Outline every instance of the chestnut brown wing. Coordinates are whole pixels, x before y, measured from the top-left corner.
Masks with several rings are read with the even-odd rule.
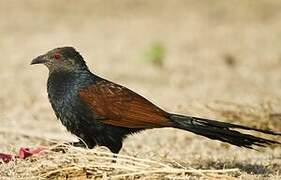
[[[117,126],[131,128],[144,128],[165,127],[173,125],[167,118],[168,113],[162,110],[147,100],[143,97],[124,87],[108,81],[104,80],[100,80],[95,84],[84,89],[80,90],[79,95],[82,101],[88,106],[93,113],[93,117],[98,116],[105,118],[99,121],[103,123],[112,125]]]

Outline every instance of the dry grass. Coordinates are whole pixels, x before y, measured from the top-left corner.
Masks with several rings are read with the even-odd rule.
[[[91,69],[98,74],[129,87],[169,111],[217,119],[280,131],[281,81],[281,20],[281,2],[277,0],[243,1],[206,0],[154,1],[143,0],[133,1],[126,0],[114,1],[85,0],[80,2],[63,0],[59,1],[52,0],[39,2],[32,0],[21,1],[13,0],[8,1],[0,0],[0,46],[1,50],[0,71],[0,152],[17,152],[19,147],[31,147],[42,145],[48,147],[44,154],[24,160],[17,160],[7,164],[0,164],[0,179],[65,179],[65,177],[76,179],[92,178],[117,179],[220,179],[280,179],[281,159],[281,147],[274,146],[256,151],[242,149],[202,138],[186,132],[169,128],[149,130],[130,137],[124,141],[124,146],[116,163],[112,163],[113,156],[102,148],[89,150],[65,146],[66,153],[56,152],[51,142],[63,142],[75,140],[56,119],[47,100],[46,89],[47,70],[43,67],[30,67],[29,62],[37,55],[55,47],[69,45],[75,46],[83,54]],[[161,42],[165,50],[160,69],[143,60],[146,51],[154,42]],[[279,137],[274,139],[281,141]]]
[[[191,168],[182,166],[179,164],[173,163],[154,161],[147,159],[141,159],[124,155],[119,155],[116,157],[111,153],[107,152],[101,148],[92,150],[88,150],[71,146],[60,144],[48,148],[37,157],[33,157],[25,161],[16,161],[8,164],[9,169],[14,169],[15,171],[6,172],[2,174],[2,178],[10,177],[19,178],[26,177],[48,179],[82,178],[84,179],[88,178],[99,179],[119,179],[134,178],[143,179],[147,177],[154,179],[164,178],[177,179],[187,178],[193,176],[197,177],[220,178],[228,178],[223,174],[235,174],[239,173],[239,168],[229,169],[205,170]],[[16,168],[18,166],[22,167],[22,169]],[[23,167],[25,171],[22,171]]]

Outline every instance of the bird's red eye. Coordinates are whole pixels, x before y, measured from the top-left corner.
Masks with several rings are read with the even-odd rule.
[[[57,54],[54,54],[53,58],[54,56],[54,59],[58,60],[61,59],[61,55],[59,53],[55,53]]]

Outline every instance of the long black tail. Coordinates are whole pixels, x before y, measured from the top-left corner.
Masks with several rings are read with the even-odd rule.
[[[181,129],[189,131],[199,135],[224,142],[226,142],[240,147],[244,147],[252,149],[254,145],[259,146],[265,147],[266,145],[275,144],[280,144],[279,142],[262,138],[256,137],[252,135],[242,133],[233,129],[251,130],[273,135],[281,135],[281,133],[276,133],[269,130],[263,130],[244,126],[212,120],[194,117],[179,115],[175,114],[171,114],[170,119],[175,125],[175,127]]]

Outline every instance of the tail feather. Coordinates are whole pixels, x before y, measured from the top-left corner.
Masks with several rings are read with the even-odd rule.
[[[175,125],[175,127],[192,132],[196,134],[204,136],[211,139],[218,140],[232,144],[240,147],[244,147],[248,148],[253,149],[253,146],[259,146],[264,147],[271,144],[280,144],[279,142],[275,141],[254,136],[249,134],[245,134],[233,129],[251,130],[267,134],[274,135],[281,135],[281,133],[277,133],[270,130],[265,130],[238,125],[233,124],[229,123],[206,119],[194,117],[171,114],[170,119]]]

